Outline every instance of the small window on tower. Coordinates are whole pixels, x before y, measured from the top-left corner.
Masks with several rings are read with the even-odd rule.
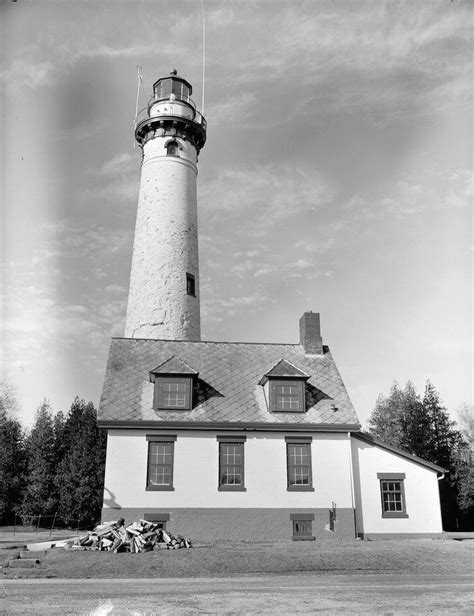
[[[179,144],[175,141],[171,141],[166,144],[167,154],[167,156],[174,156],[179,157]]]
[[[192,296],[196,296],[195,287],[195,279],[194,275],[187,273],[186,276],[186,292],[187,294]]]

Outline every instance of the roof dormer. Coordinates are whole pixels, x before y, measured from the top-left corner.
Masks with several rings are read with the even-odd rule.
[[[199,373],[177,356],[171,356],[170,358],[149,372],[150,381],[155,384],[154,393],[153,408],[156,410],[192,410],[192,402],[193,380],[197,378]]]
[[[272,412],[300,413],[305,412],[306,408],[305,399],[305,382],[309,379],[309,375],[304,372],[287,360],[281,359],[278,363],[273,366],[262,378],[259,383],[264,387],[266,397],[269,409]]]

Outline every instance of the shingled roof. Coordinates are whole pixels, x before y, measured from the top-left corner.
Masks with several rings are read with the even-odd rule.
[[[353,407],[329,349],[325,347],[322,355],[306,355],[300,344],[275,344],[208,342],[113,338],[111,344],[103,390],[98,413],[99,426],[162,426],[169,425],[194,426],[209,424],[231,427],[285,425],[325,429],[354,430],[360,427]],[[149,373],[172,357],[178,357],[200,374],[194,385],[193,409],[186,411],[153,410],[153,385],[149,378]],[[258,383],[282,358],[310,377],[306,383],[306,413],[272,413],[268,410],[263,387]]]

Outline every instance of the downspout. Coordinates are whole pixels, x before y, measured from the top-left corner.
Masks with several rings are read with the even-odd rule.
[[[354,519],[354,535],[357,540],[357,517],[355,503],[355,499],[354,492],[355,494],[353,471],[352,445],[351,437],[351,433],[348,431],[349,447],[350,474],[351,494],[351,499],[353,511]]]

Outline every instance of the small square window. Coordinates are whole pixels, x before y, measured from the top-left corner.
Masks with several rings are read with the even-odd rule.
[[[186,291],[187,295],[196,296],[195,283],[195,279],[194,275],[187,273],[186,276]]]
[[[191,408],[191,394],[192,390],[191,383],[191,378],[183,377],[157,376],[155,380],[155,402],[154,407],[157,409],[165,409],[188,410]]]
[[[270,395],[270,410],[274,412],[304,412],[305,408],[304,397],[304,389],[305,385],[303,381],[299,380],[272,380],[269,381]]]
[[[294,540],[315,540],[315,537],[313,536],[312,527],[314,518],[314,514],[291,514],[290,518],[292,522],[293,533],[292,538]]]
[[[408,517],[406,510],[404,484],[405,474],[387,473],[377,473],[380,484],[382,516],[382,518],[404,518]]]

